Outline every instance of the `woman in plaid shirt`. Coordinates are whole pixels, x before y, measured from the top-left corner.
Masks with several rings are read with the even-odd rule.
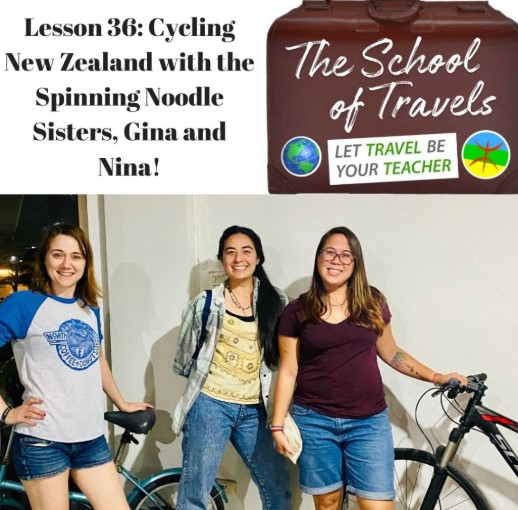
[[[205,509],[212,485],[228,441],[232,443],[248,468],[260,494],[264,510],[290,510],[289,477],[283,457],[275,452],[267,425],[266,408],[273,369],[278,361],[278,348],[275,332],[278,319],[287,301],[285,294],[271,284],[263,268],[265,258],[260,239],[254,231],[245,227],[233,226],[226,229],[220,239],[218,257],[228,279],[213,291],[207,325],[207,336],[196,360],[191,360],[200,334],[206,292],[202,293],[192,300],[184,310],[174,367],[174,372],[188,377],[187,386],[176,408],[173,419],[173,428],[176,434],[183,430],[183,468],[179,491],[178,510]]]

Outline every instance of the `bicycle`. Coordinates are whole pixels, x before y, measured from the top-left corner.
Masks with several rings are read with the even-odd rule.
[[[127,447],[131,443],[139,444],[134,434],[147,434],[155,424],[156,417],[153,408],[132,413],[116,411],[106,412],[104,416],[107,421],[124,428],[114,459],[117,470],[133,487],[127,496],[127,500],[131,510],[176,510],[178,489],[181,473],[181,467],[165,469],[142,479],[123,466],[122,460]],[[10,465],[11,449],[12,438],[14,433],[14,427],[10,427],[9,433],[5,435],[7,444],[3,450],[0,462],[0,509],[23,510],[30,509],[22,484],[16,477]],[[224,510],[228,499],[225,489],[226,481],[216,479],[212,488],[207,508],[211,510]],[[6,386],[12,385],[17,376],[16,368],[13,361],[9,360],[0,371],[0,385],[4,390]],[[70,490],[69,497],[72,510],[93,510],[85,495],[77,490]],[[8,395],[3,395],[4,399],[13,403]]]
[[[433,453],[419,449],[403,448],[395,448],[395,510],[448,510],[454,508],[458,510],[491,510],[490,505],[474,481],[463,471],[457,467],[453,463],[460,445],[467,434],[472,430],[482,433],[498,451],[516,476],[518,476],[518,457],[500,431],[498,425],[518,433],[518,422],[488,408],[481,403],[487,389],[485,373],[468,377],[468,384],[465,388],[460,386],[457,380],[450,379],[449,383],[439,388],[432,388],[425,391],[416,405],[416,422],[418,406],[425,395],[431,392],[434,397],[440,395],[443,412],[456,426],[451,430],[447,444],[438,446]],[[450,403],[460,414],[458,421],[451,418],[442,398],[447,398]],[[464,408],[456,401],[456,397],[463,392],[472,394]],[[344,502],[344,509],[358,508],[354,498],[348,497]]]

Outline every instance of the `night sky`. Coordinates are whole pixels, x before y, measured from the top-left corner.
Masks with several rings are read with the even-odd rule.
[[[78,219],[77,195],[5,195],[0,197],[0,265],[4,265],[11,256],[23,257],[27,249],[38,244],[44,227],[57,221],[61,221],[77,225]]]

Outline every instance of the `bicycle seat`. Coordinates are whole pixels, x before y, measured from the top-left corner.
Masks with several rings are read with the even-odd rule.
[[[154,426],[156,419],[155,409],[149,409],[128,413],[129,412],[115,411],[105,412],[104,415],[105,420],[114,424],[118,425],[131,432],[139,434],[146,434]]]

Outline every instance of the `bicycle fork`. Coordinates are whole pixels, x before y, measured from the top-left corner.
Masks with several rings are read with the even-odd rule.
[[[440,445],[436,450],[436,459],[433,477],[423,500],[420,510],[433,510],[439,501],[441,492],[447,479],[448,464],[454,459],[464,434],[459,428],[455,428],[450,432],[449,440],[446,446]]]

